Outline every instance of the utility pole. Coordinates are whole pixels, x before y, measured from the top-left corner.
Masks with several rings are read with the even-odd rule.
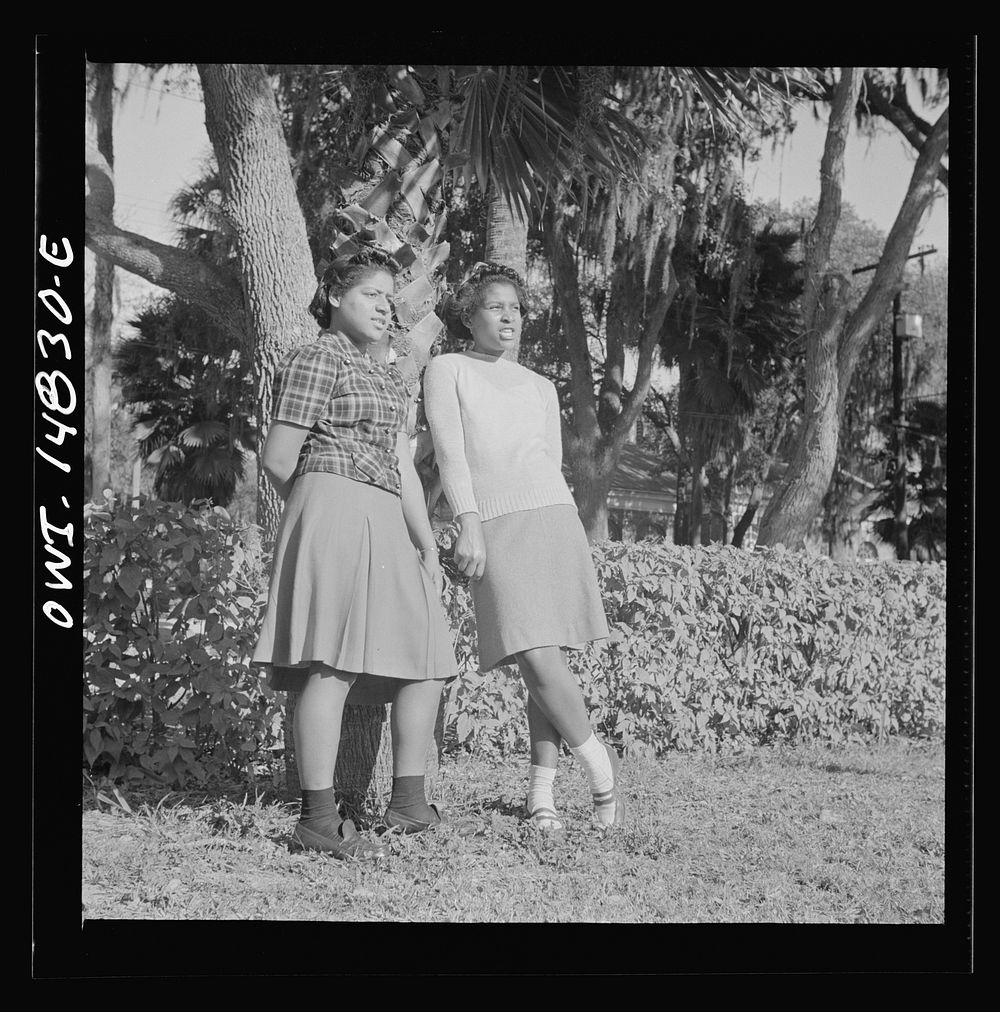
[[[906,512],[907,462],[906,441],[906,423],[904,415],[903,386],[904,381],[903,360],[903,342],[914,334],[907,333],[908,317],[904,316],[901,305],[902,289],[894,295],[892,313],[892,419],[895,466],[893,481],[893,533],[897,559],[904,560],[909,558],[908,532]],[[906,259],[920,258],[923,265],[923,257],[936,252],[934,247],[911,254]],[[879,264],[853,269],[852,275],[875,269]]]
[[[897,559],[909,559],[908,534],[906,516],[906,497],[907,463],[905,421],[903,413],[903,346],[904,336],[900,327],[901,309],[901,292],[897,292],[893,300],[892,331],[892,374],[893,428],[895,448],[895,470],[893,483],[894,541]]]

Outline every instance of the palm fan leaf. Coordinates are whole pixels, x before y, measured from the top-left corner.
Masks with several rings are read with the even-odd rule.
[[[192,478],[205,487],[224,484],[243,477],[243,453],[237,449],[217,445],[201,449],[189,455],[185,461]]]
[[[202,420],[188,427],[178,434],[177,439],[181,444],[191,447],[209,447],[226,439],[229,433],[228,426],[217,420]]]
[[[712,411],[717,412],[729,412],[736,404],[736,395],[732,386],[718,370],[706,367],[694,382],[694,392],[696,397]]]
[[[456,82],[464,101],[462,118],[453,143],[453,150],[467,152],[466,181],[471,181],[472,171],[483,190],[493,183],[522,216],[533,203],[537,207],[552,184],[566,177],[584,185],[589,175],[610,178],[635,166],[642,136],[626,119],[612,110],[593,131],[586,132],[578,159],[572,154],[576,113],[564,71],[549,70],[529,79],[511,73],[507,68],[477,67]]]

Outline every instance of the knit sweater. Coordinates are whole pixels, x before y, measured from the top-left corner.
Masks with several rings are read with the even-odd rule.
[[[432,359],[424,373],[424,401],[443,489],[455,516],[476,511],[484,521],[506,514],[551,505],[575,505],[574,500],[561,471],[562,453],[559,406],[553,383],[515,362],[470,351],[458,354],[445,354]]]

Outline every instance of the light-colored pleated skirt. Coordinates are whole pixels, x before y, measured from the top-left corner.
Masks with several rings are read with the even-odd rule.
[[[268,667],[272,686],[279,690],[299,689],[304,684],[310,663],[319,662],[339,670],[359,674],[347,701],[356,704],[391,702],[401,680],[449,679],[458,675],[452,639],[439,597],[408,536],[399,497],[380,488],[332,473],[307,473],[297,478],[284,508],[277,532],[267,606],[252,663]]]
[[[486,563],[483,578],[469,583],[476,616],[480,671],[486,671],[500,665],[514,663],[515,652],[542,646],[580,647],[591,641],[610,636],[589,545],[575,505],[557,505],[507,514],[484,522],[482,526],[486,548]]]

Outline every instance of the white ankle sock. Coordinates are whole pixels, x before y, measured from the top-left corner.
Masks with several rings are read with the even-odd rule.
[[[570,747],[570,751],[582,765],[587,776],[592,794],[598,795],[611,791],[614,786],[614,778],[611,762],[604,744],[592,733],[589,739],[577,747]]]
[[[556,813],[553,793],[553,784],[557,769],[539,766],[532,764],[529,769],[529,777],[526,801],[526,806],[530,816],[541,808]]]

